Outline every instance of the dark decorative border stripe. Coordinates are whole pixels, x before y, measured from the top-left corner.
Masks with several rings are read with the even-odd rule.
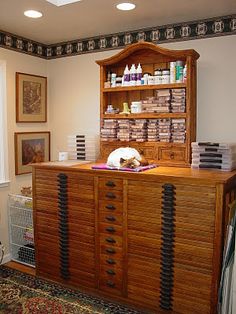
[[[58,176],[58,201],[59,213],[58,211],[59,217],[59,240],[60,262],[60,269],[61,277],[64,279],[68,279],[70,278],[69,267],[69,245],[68,224],[68,205],[67,184],[67,177],[65,174],[61,173]]]
[[[1,31],[0,32],[0,47],[19,52],[24,53],[46,59],[46,51],[47,45],[42,44],[38,42],[33,41],[7,32]]]
[[[136,30],[132,31],[100,36],[84,39],[82,39],[49,45],[41,44],[0,30],[0,47],[9,49],[48,59],[70,56],[81,54],[122,48],[127,45],[141,41],[153,42],[158,44],[166,42],[185,41],[185,40],[200,39],[212,37],[236,34],[236,14],[228,16],[218,17],[195,21],[190,22],[186,22]]]
[[[160,299],[159,301],[160,307],[166,310],[172,310],[172,301],[173,279],[174,255],[174,247],[175,225],[174,219],[175,213],[175,187],[171,184],[164,184],[162,194],[162,228],[161,259],[160,284]]]

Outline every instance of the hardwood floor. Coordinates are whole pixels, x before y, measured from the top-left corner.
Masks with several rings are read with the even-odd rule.
[[[4,264],[4,265],[9,267],[20,271],[28,274],[36,276],[35,275],[35,268],[30,267],[13,261],[11,261]]]

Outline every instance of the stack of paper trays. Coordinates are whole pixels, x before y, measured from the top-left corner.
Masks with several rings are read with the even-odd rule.
[[[99,153],[99,147],[98,142],[99,144],[98,136],[96,135],[87,135],[77,134],[75,135],[68,135],[68,145],[69,159],[72,160],[78,160],[95,161],[97,160]]]
[[[217,169],[225,171],[230,171],[236,168],[236,143],[229,144],[227,143],[200,142],[194,142],[190,145],[192,145],[192,161],[191,168],[199,168]]]

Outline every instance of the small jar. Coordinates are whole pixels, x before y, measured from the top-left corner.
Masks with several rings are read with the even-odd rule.
[[[162,71],[160,70],[155,70],[154,73],[154,84],[162,84]]]
[[[168,69],[163,69],[162,72],[162,84],[169,84],[170,82],[170,70]]]
[[[154,81],[154,76],[148,76],[148,85],[154,85],[155,84]]]
[[[141,113],[141,108],[142,102],[140,101],[135,101],[131,102],[131,108],[130,106],[131,112],[132,113]]]
[[[116,87],[116,73],[112,73],[111,76],[111,87]]]

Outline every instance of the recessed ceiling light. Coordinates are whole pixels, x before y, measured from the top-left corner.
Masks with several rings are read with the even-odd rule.
[[[77,2],[82,1],[80,0],[46,0],[46,1],[51,3],[57,6],[61,6]]]
[[[28,10],[24,12],[24,15],[31,18],[38,18],[42,17],[42,13],[38,11],[34,10]]]
[[[133,10],[136,6],[135,4],[131,3],[121,3],[115,6],[118,8],[116,9],[128,11],[129,10]]]

